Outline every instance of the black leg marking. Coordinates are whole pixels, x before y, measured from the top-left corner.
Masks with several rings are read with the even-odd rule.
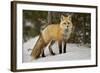
[[[55,54],[52,49],[51,47],[55,42],[56,41],[51,41],[51,42],[49,46],[49,50],[52,55],[56,55]]]
[[[42,50],[42,57],[45,57],[44,50]]]
[[[63,50],[65,54],[66,52],[66,41],[64,41],[64,47]]]
[[[61,55],[62,51],[62,42],[58,42],[59,44],[58,43],[59,47],[59,52]]]

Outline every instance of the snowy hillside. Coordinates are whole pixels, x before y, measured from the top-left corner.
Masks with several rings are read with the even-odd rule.
[[[32,60],[31,56],[30,55],[32,50],[31,50],[34,46],[36,42],[39,37],[38,36],[36,37],[31,39],[24,43],[23,42],[23,47],[22,58],[23,56],[22,61],[25,62],[39,62],[54,61],[59,61],[64,60],[62,61],[66,60],[64,61],[69,60],[81,60],[90,59],[91,57],[91,48],[84,46],[79,46],[76,44],[74,44],[68,43],[66,48],[67,52],[68,53],[59,54],[58,51],[58,49],[59,51],[58,46],[56,42],[53,46],[52,45],[53,51],[57,54],[53,56],[54,55],[51,55],[48,49],[48,45],[45,49],[45,53],[46,57],[41,57],[35,60]]]

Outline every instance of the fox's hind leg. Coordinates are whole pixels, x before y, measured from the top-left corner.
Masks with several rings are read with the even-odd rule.
[[[35,59],[39,58],[42,51],[46,45],[42,36],[40,35],[35,45],[32,50],[31,55],[34,59]]]
[[[49,50],[52,55],[56,55],[55,54],[52,50],[51,46],[56,42],[52,40],[49,46]]]
[[[45,54],[44,50],[46,49],[43,49],[49,44],[47,43],[44,44],[45,47],[44,46],[42,50],[41,48],[41,55],[42,57],[46,57]]]
[[[46,57],[44,51],[44,50],[43,48],[41,55],[42,57]]]

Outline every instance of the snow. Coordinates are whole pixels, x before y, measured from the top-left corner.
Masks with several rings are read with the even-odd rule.
[[[68,51],[65,53],[59,54],[59,49],[58,48],[57,41],[52,47],[52,48],[55,54],[56,52],[56,55],[51,55],[48,49],[48,45],[46,48],[45,46],[45,53],[46,57],[41,57],[37,59],[32,60],[32,57],[30,56],[32,49],[34,46],[36,42],[39,37],[37,36],[38,37],[32,38],[26,42],[24,43],[23,44],[22,57],[22,61],[25,62],[40,62],[55,61],[59,61],[64,60],[62,61],[71,60],[86,60],[91,58],[91,48],[88,47],[84,45],[80,46],[78,46],[78,44],[73,43],[75,44],[71,43],[67,43],[66,50]]]

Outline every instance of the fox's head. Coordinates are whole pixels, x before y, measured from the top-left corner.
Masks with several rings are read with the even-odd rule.
[[[62,30],[63,28],[64,32],[70,32],[68,31],[72,30],[73,25],[72,22],[72,16],[70,15],[67,16],[61,15],[61,19],[60,26]]]

